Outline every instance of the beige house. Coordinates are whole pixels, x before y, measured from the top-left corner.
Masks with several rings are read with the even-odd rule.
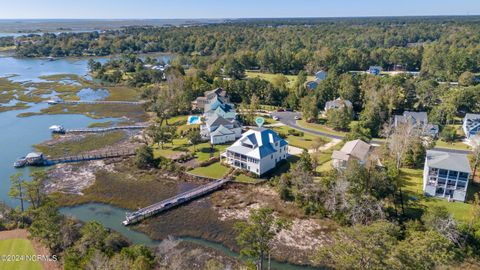
[[[353,140],[355,141],[350,141],[345,144],[340,151],[334,151],[332,154],[332,163],[333,167],[338,169],[342,168],[346,168],[348,164],[351,160],[356,160],[362,165],[366,163],[368,159],[370,153],[372,149],[371,145],[361,140]]]

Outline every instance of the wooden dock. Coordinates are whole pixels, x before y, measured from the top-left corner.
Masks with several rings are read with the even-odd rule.
[[[124,157],[133,156],[137,153],[135,149],[122,149],[122,150],[95,152],[91,153],[72,156],[68,156],[57,158],[50,159],[45,157],[42,153],[38,153],[38,157],[34,159],[26,157],[21,158],[14,162],[14,167],[19,168],[29,166],[50,166],[61,163],[70,163],[86,161],[99,160],[103,159]]]
[[[117,105],[142,105],[146,103],[145,101],[133,102],[135,101],[67,101],[51,100],[46,102],[51,105],[59,104],[70,105],[80,105],[84,104],[89,105],[103,104],[106,105],[110,104]]]
[[[225,179],[219,179],[221,180],[216,180],[207,184],[177,195],[173,197],[154,204],[138,210],[132,213],[127,213],[126,218],[122,223],[126,226],[139,222],[147,218],[157,214],[165,211],[179,205],[190,201],[194,199],[216,190],[220,188],[231,180]]]
[[[144,129],[148,127],[150,125],[133,125],[131,126],[118,126],[112,127],[98,128],[94,128],[74,129],[67,129],[63,132],[65,133],[98,133],[114,131],[119,130],[133,130]]]
[[[58,158],[50,159],[45,159],[45,166],[49,166],[61,163],[70,163],[86,161],[99,160],[103,159],[123,157],[132,156],[136,153],[135,149],[122,149],[124,150],[111,151],[107,151],[96,153],[83,154],[79,155],[62,157]]]

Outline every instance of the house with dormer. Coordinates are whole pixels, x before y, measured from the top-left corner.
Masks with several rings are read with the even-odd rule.
[[[277,167],[278,163],[288,158],[288,142],[283,139],[274,131],[264,128],[255,128],[247,131],[221,155],[222,158],[226,163],[235,168],[249,171],[259,176],[263,175],[268,172]]]

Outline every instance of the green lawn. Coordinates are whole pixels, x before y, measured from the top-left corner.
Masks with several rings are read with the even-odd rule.
[[[281,75],[282,74],[263,73],[264,72],[252,71],[246,71],[245,73],[248,79],[249,78],[254,78],[256,77],[261,78],[270,82],[272,82],[276,75],[277,76]],[[295,75],[285,75],[289,81],[288,86],[293,86],[293,85],[297,79],[297,76]],[[314,80],[315,77],[313,76],[308,76],[307,78],[307,82],[308,81]]]
[[[36,253],[33,248],[31,242],[27,239],[8,239],[4,240],[0,240],[0,255],[35,255]],[[27,261],[25,260],[21,261],[9,262],[5,262],[0,260],[0,269],[5,270],[34,270],[39,269],[39,270],[43,269],[41,264],[37,261]]]
[[[255,184],[262,180],[263,179],[257,178],[253,178],[248,176],[244,174],[239,174],[241,175],[236,176],[234,180],[236,182],[251,184]]]
[[[190,173],[201,176],[219,179],[222,178],[228,171],[230,169],[220,164],[220,162],[216,162],[206,167],[200,167],[193,169],[195,170],[190,171]]]
[[[465,150],[470,150],[470,147],[466,144],[460,141],[451,142],[446,142],[440,139],[438,140],[437,140],[435,145],[436,147],[447,148]]]
[[[346,134],[346,132],[336,131],[324,125],[315,123],[309,123],[303,119],[297,121],[297,124],[302,127],[323,132],[327,134],[339,136],[345,136]]]
[[[471,214],[472,206],[467,202],[472,199],[475,192],[479,192],[480,188],[478,184],[469,183],[468,190],[467,201],[466,203],[458,202],[449,202],[445,199],[430,197],[425,197],[423,194],[423,169],[402,169],[401,176],[402,174],[404,196],[408,205],[407,210],[408,213],[414,216],[418,215],[422,211],[429,207],[434,205],[439,206],[445,206],[454,217],[460,221],[468,221]]]
[[[286,139],[289,143],[289,145],[304,149],[311,149],[313,144],[316,137],[319,137],[305,132],[303,136],[296,136],[288,134],[288,129],[292,129],[287,126],[282,126],[280,127],[274,127],[273,130],[280,133],[287,135]],[[330,139],[326,138],[324,139],[328,142],[330,142]]]

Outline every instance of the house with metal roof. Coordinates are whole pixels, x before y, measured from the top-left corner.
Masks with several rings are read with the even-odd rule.
[[[209,116],[205,118],[205,124],[200,126],[200,131],[201,135],[205,140],[209,140],[213,144],[219,144],[234,141],[241,136],[242,129],[240,125],[237,120],[232,119],[232,120],[227,119],[217,114],[214,113]],[[231,132],[225,132],[226,128]],[[217,131],[221,126],[222,128],[217,133]]]
[[[404,111],[403,115],[394,115],[394,127],[396,128],[404,124],[409,123],[415,127],[419,128],[424,135],[433,137],[437,137],[439,132],[439,126],[437,125],[428,123],[428,117],[426,112],[420,112]]]
[[[424,195],[445,198],[451,200],[464,202],[466,198],[468,184],[471,173],[472,172],[467,155],[454,153],[432,150],[428,150],[426,154],[426,158],[424,167],[423,186]]]
[[[464,132],[467,139],[478,134],[480,131],[480,114],[475,114],[467,113],[464,118],[462,128]]]
[[[243,136],[225,150],[227,151],[222,154],[222,159],[228,164],[233,167],[249,171],[260,176],[270,171],[276,167],[279,162],[288,158],[288,142],[283,139],[273,130],[262,128],[249,129]]]
[[[332,163],[333,167],[339,169],[346,168],[349,162],[353,160],[357,161],[358,163],[362,165],[366,163],[368,159],[370,153],[372,149],[371,145],[361,140],[353,140],[355,141],[350,141],[345,144],[340,151],[335,150],[332,154]]]

